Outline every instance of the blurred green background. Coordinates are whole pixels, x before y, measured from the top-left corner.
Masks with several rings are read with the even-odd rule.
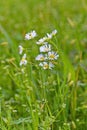
[[[69,103],[71,99],[71,102],[72,106],[75,102],[75,107],[72,107],[73,114],[71,115],[75,115],[75,119],[81,119],[76,128],[78,130],[86,130],[87,128],[87,0],[0,0],[0,97],[2,112],[0,109],[0,116],[5,117],[4,112],[7,112],[6,115],[3,125],[2,130],[12,130],[12,126],[10,129],[9,124],[5,129],[6,123],[6,119],[9,117],[10,113],[5,106],[5,102],[9,101],[12,97],[16,100],[15,95],[15,93],[18,93],[19,97],[18,98],[19,102],[24,103],[26,99],[25,95],[22,95],[21,92],[24,93],[24,89],[23,91],[22,88],[17,88],[17,83],[18,79],[16,79],[16,75],[17,71],[14,66],[18,67],[19,65],[19,61],[18,46],[21,42],[25,47],[29,47],[32,51],[33,50],[30,54],[31,58],[31,61],[34,62],[34,58],[37,53],[36,50],[36,45],[34,45],[34,41],[29,41],[29,43],[24,40],[25,33],[26,33],[32,30],[36,30],[38,36],[37,40],[42,37],[48,32],[50,32],[55,29],[57,29],[58,30],[56,47],[60,47],[61,52],[60,53],[60,60],[63,64],[64,65],[59,64],[59,70],[54,71],[55,77],[51,80],[55,79],[59,80],[56,78],[57,74],[56,72],[58,71],[58,73],[62,75],[60,81],[62,85],[70,87],[71,93],[71,98],[69,99]],[[20,110],[19,115],[13,115],[14,120],[18,119],[21,115],[25,113],[20,107],[20,105],[16,107]],[[57,107],[53,106],[51,101],[55,101],[55,105],[58,102],[54,100],[56,99],[61,98],[55,96],[53,100],[51,95],[50,93],[49,101],[54,110]],[[54,126],[54,130],[63,130],[62,125],[59,124],[55,123]],[[66,79],[70,78],[69,77],[69,73],[71,73],[71,82],[67,83],[66,84]],[[23,127],[23,124],[22,127],[16,127],[19,129],[23,130],[27,128],[27,129],[31,130],[30,127]],[[38,74],[36,73],[34,78],[37,80]],[[32,68],[30,68],[30,74],[32,74]],[[69,86],[73,86],[73,81],[75,84],[74,88]],[[68,109],[70,110],[69,106],[68,105],[66,112],[67,113]],[[60,120],[63,121],[62,117],[59,117]],[[73,125],[73,129],[75,128],[74,123],[72,123]],[[16,130],[16,128],[14,125],[14,130]],[[65,129],[64,130],[68,130],[68,127]],[[65,118],[69,118],[68,120],[71,118],[67,117]],[[61,53],[63,53],[62,57]],[[24,78],[26,77],[21,77]],[[77,105],[77,110],[76,108]],[[36,130],[38,129],[33,129]]]

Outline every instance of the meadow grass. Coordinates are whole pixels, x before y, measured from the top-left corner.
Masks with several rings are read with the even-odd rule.
[[[87,1],[85,0],[47,0],[14,0],[10,0],[4,1],[0,1],[0,130],[75,130],[87,130]],[[39,67],[37,61],[35,61],[35,56],[39,53],[38,48],[36,41],[40,38],[46,35],[45,34],[50,32],[55,29],[59,30],[58,31],[57,35],[52,39],[51,43],[55,51],[57,51],[60,56],[57,61],[54,69],[50,70],[44,70]],[[28,48],[27,52],[27,57],[28,63],[24,68],[24,72],[23,74],[19,65],[20,61],[20,55],[19,57],[18,47],[20,44],[24,46],[22,47]],[[25,33],[26,33],[32,30],[36,30],[38,36],[34,39],[27,41],[24,40]]]

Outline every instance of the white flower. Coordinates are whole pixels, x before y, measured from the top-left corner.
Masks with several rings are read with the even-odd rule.
[[[43,69],[48,69],[49,67],[48,63],[46,62],[42,62],[44,63],[40,63],[39,66],[43,67]]]
[[[54,66],[50,61],[49,65],[49,69],[55,68],[54,67]]]
[[[21,55],[23,51],[23,48],[20,44],[19,46],[19,54]]]
[[[43,62],[38,65],[44,68],[43,69],[47,70],[45,69],[51,69],[55,66],[50,62],[51,63]]]
[[[29,40],[32,39],[37,36],[36,32],[34,30],[29,33],[25,34],[25,40]]]
[[[48,53],[48,59],[51,60],[58,60],[56,59],[60,56],[56,53],[57,52],[51,51],[49,52]]]
[[[47,56],[46,58],[43,54],[39,54],[36,58],[37,61],[43,61],[47,59]]]
[[[53,36],[57,34],[57,30],[56,29],[52,31],[51,35]]]
[[[20,66],[25,65],[27,64],[26,55],[27,54],[24,54],[20,62]]]
[[[50,33],[47,33],[47,39],[46,40],[52,39],[53,36],[57,34],[57,30],[53,30],[52,33],[48,34]]]
[[[46,41],[47,37],[44,37],[40,39],[36,42],[36,44],[41,45],[41,44],[45,44],[45,39]]]
[[[47,40],[52,39],[52,34],[47,33]]]
[[[40,47],[40,52],[46,52],[51,51],[51,45],[47,43],[46,44]]]

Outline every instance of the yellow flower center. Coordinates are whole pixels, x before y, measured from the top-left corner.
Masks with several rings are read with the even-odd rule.
[[[33,37],[31,33],[30,36],[31,39]]]
[[[50,54],[49,57],[49,58],[54,59],[55,57],[55,55],[54,54]]]
[[[24,62],[25,60],[25,58],[21,58],[23,59],[20,61]]]
[[[44,68],[47,69],[49,68],[49,65],[48,64],[44,64]]]
[[[40,60],[43,61],[44,59],[44,57],[41,57]]]

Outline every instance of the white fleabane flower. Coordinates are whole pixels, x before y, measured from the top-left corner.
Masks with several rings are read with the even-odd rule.
[[[43,62],[38,65],[40,66],[44,69],[46,70],[47,69],[51,69],[55,66],[50,62],[51,63]]]
[[[40,63],[39,66],[43,67],[43,69],[48,69],[49,68],[49,64],[46,62],[42,62],[44,63]]]
[[[40,39],[35,43],[41,46],[40,47],[39,50],[41,54],[39,54],[36,58],[37,61],[41,61],[41,63],[39,63],[39,67],[40,65],[43,69],[47,70],[45,69],[50,69],[54,68],[55,61],[54,63],[53,60],[58,60],[56,59],[60,56],[57,54],[57,52],[52,51],[51,46],[48,42],[50,39],[53,39],[51,38],[57,34],[57,30],[56,29],[54,30],[50,33],[47,33],[46,36]]]
[[[47,40],[52,39],[52,34],[47,33]]]
[[[48,59],[51,60],[58,60],[56,59],[60,56],[56,53],[57,52],[51,51],[49,52],[48,53]]]
[[[40,39],[35,43],[39,45],[43,44],[44,40],[42,39],[44,38]]]
[[[25,40],[29,40],[32,39],[37,36],[36,31],[34,30],[29,33],[25,34]]]
[[[54,66],[50,61],[49,65],[49,69],[55,68],[54,67]]]
[[[24,54],[20,62],[20,66],[25,65],[27,64],[26,55],[27,54]]]
[[[51,35],[53,36],[57,34],[57,30],[56,29],[52,31]]]
[[[45,39],[46,41],[47,37],[44,37],[40,39],[36,42],[36,44],[41,45],[41,44],[45,44]]]
[[[56,29],[52,31],[53,32],[49,34],[48,32],[47,34],[47,39],[46,40],[52,39],[53,36],[57,34],[57,30]]]
[[[23,51],[23,48],[20,44],[19,46],[19,54],[21,55]]]
[[[51,45],[47,43],[46,44],[40,47],[40,52],[46,52],[51,51]]]
[[[39,54],[35,59],[38,61],[43,61],[47,59],[47,57],[42,54]]]

